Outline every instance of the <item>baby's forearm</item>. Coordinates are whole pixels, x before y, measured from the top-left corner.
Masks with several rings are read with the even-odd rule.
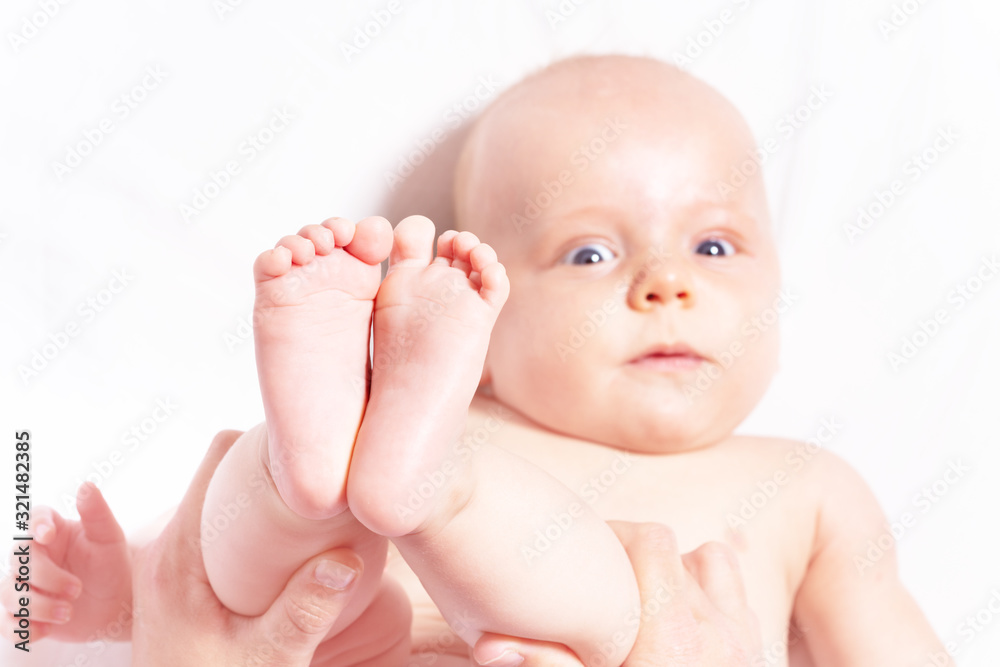
[[[466,474],[455,477],[455,486],[438,489],[459,504],[451,517],[422,531],[393,540],[455,631],[472,645],[484,631],[562,643],[574,650],[586,665],[617,665],[623,661],[634,643],[638,627],[640,602],[636,580],[628,557],[613,531],[586,503],[545,472],[507,451],[486,445],[477,455]]]
[[[365,569],[353,600],[364,601],[358,608],[359,613],[374,594],[384,565],[386,540],[363,528],[348,511],[327,520],[312,520],[301,517],[286,506],[277,492],[265,462],[267,450],[267,431],[263,423],[241,435],[217,468],[207,491],[201,522],[201,546],[209,580],[220,601],[236,613],[253,616],[263,613],[279,594],[291,575],[311,557],[335,547],[348,547],[361,556]],[[345,614],[335,629],[344,628],[357,614]]]

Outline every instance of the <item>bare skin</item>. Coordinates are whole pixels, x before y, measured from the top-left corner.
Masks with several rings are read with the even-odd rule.
[[[353,225],[338,218],[306,228],[261,255],[254,266],[257,285],[255,332],[266,423],[241,436],[221,463],[206,496],[202,541],[207,573],[219,598],[237,613],[256,614],[268,606],[289,576],[318,551],[348,546],[370,564],[331,634],[357,619],[375,593],[385,537],[391,538],[432,592],[437,606],[471,644],[485,631],[565,643],[592,665],[606,658],[619,663],[629,652],[638,629],[625,621],[640,599],[625,551],[608,526],[588,509],[573,510],[573,528],[541,564],[520,556],[519,549],[539,526],[577,502],[572,493],[545,473],[499,448],[467,461],[454,450],[481,375],[491,329],[508,294],[508,279],[493,250],[469,232],[442,234],[433,253],[434,225],[428,219],[413,215],[394,229],[387,277],[378,285],[377,264],[388,252],[388,223],[372,218]],[[374,364],[368,405],[357,385],[366,372],[369,322],[373,321]],[[499,584],[484,591],[480,574],[488,570]],[[498,525],[504,525],[504,546],[494,542]],[[611,636],[618,638],[609,650],[603,646]],[[512,484],[523,488],[512,497]]]
[[[786,308],[760,171],[738,187],[720,187],[755,149],[752,136],[736,110],[713,89],[676,69],[651,60],[610,56],[563,61],[513,87],[488,109],[471,134],[457,171],[455,195],[457,222],[494,246],[511,279],[511,296],[494,329],[479,398],[470,414],[466,437],[488,431],[490,444],[520,455],[572,488],[606,519],[659,522],[675,528],[682,551],[712,540],[729,544],[738,553],[751,607],[760,619],[769,664],[787,664],[787,647],[799,665],[919,665],[944,650],[916,604],[900,583],[893,551],[861,569],[855,559],[888,530],[885,517],[861,478],[837,457],[802,443],[732,435],[766,390],[778,362],[777,309]],[[392,561],[392,572],[406,580],[416,608],[415,647],[441,639],[441,629],[400,561]],[[750,520],[739,513],[755,492],[767,501]],[[506,416],[499,427],[486,428],[499,412]]]
[[[577,582],[599,580],[571,558],[592,542],[574,542],[572,532],[545,540],[530,537],[532,525],[512,534],[505,523],[566,491],[554,511],[582,501],[584,517],[665,523],[675,528],[681,551],[712,541],[732,545],[747,580],[747,600],[762,624],[762,663],[821,665],[922,665],[943,648],[899,580],[892,552],[859,571],[855,559],[886,530],[885,519],[864,482],[838,458],[791,441],[734,436],[733,431],[760,400],[777,365],[777,327],[764,314],[778,306],[780,279],[763,185],[758,175],[729,192],[720,187],[754,147],[739,113],[707,86],[668,66],[639,58],[609,57],[562,62],[504,94],[472,132],[455,184],[459,225],[494,247],[510,278],[510,299],[493,328],[478,398],[466,421],[461,450],[442,448],[440,439],[460,430],[454,411],[433,412],[433,401],[418,405],[435,417],[418,430],[375,433],[400,478],[419,485],[456,455],[468,473],[448,479],[515,480],[524,484],[471,489],[456,482],[437,487],[439,515],[410,500],[412,488],[391,489],[388,504],[375,498],[377,466],[362,459],[364,425],[348,480],[347,499],[365,527],[394,538],[402,559],[392,559],[388,570],[403,581],[414,604],[414,654],[430,651],[469,662],[471,645],[491,620],[481,611],[517,609],[518,601],[554,602],[541,617],[587,615],[586,600],[615,604],[615,594],[594,596]],[[501,569],[517,559],[501,558],[498,572],[475,560],[491,538],[529,548],[536,577]],[[580,595],[546,596],[530,583],[548,583],[554,573],[576,582]],[[415,435],[431,455],[420,463],[408,464],[393,438]],[[740,515],[743,502],[759,491],[768,499],[751,519]],[[445,388],[468,382],[468,372],[447,368]],[[526,583],[513,602],[503,598],[503,583]],[[475,595],[467,609],[451,606],[457,591]],[[375,411],[379,361],[376,355],[370,410]],[[335,509],[343,488],[315,505]],[[617,557],[589,559],[605,572]],[[402,346],[404,353],[420,360],[419,345]],[[687,571],[700,572],[698,558],[687,558]],[[679,603],[681,616],[699,607]],[[721,547],[709,546],[702,554],[719,555]],[[462,354],[477,348],[452,342]],[[309,544],[309,556],[329,547]],[[529,636],[516,626],[510,635]]]

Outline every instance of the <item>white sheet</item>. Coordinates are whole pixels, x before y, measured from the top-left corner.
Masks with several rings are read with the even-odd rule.
[[[0,77],[3,148],[0,152],[0,290],[4,372],[0,380],[1,434],[33,430],[33,500],[64,508],[80,480],[94,473],[126,526],[133,530],[177,501],[214,431],[251,425],[262,418],[246,324],[252,301],[250,266],[257,251],[304,224],[339,215],[427,213],[446,225],[445,187],[428,176],[447,165],[463,103],[473,112],[522,75],[554,58],[583,51],[646,54],[672,60],[692,45],[690,69],[722,90],[743,110],[762,143],[773,137],[776,147],[764,166],[780,240],[786,287],[799,299],[784,321],[783,370],[743,430],[808,439],[826,417],[845,425],[829,447],[861,470],[894,522],[909,511],[917,520],[898,540],[903,577],[943,639],[955,642],[962,665],[993,665],[1000,652],[1000,619],[993,612],[981,632],[965,625],[999,589],[997,391],[1000,279],[993,279],[960,309],[952,291],[1000,251],[998,198],[998,5],[990,0],[846,0],[835,3],[799,0],[462,2],[454,0],[407,1],[357,54],[343,49],[387,2],[287,4],[232,0],[179,3],[101,0],[60,5],[52,17],[39,18],[44,3],[18,0],[4,3]],[[912,360],[893,370],[888,355],[938,310],[948,317]],[[852,244],[845,229],[897,179],[903,192]],[[905,163],[951,127],[958,136],[916,182]],[[436,147],[417,177],[392,191],[387,176],[429,139]],[[73,322],[80,328],[35,377],[23,379],[18,370]],[[186,221],[181,209],[230,162],[241,170],[222,184],[204,211]],[[925,511],[916,496],[956,462],[971,468]],[[806,102],[815,86],[832,93],[791,135],[780,120]],[[69,174],[55,168],[80,141],[97,144]],[[243,143],[271,123],[273,138],[258,151]],[[880,21],[900,22],[890,35]],[[98,313],[88,299],[107,300]]]

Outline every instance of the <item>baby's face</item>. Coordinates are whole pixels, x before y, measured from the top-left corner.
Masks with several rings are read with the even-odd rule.
[[[729,434],[760,399],[775,369],[778,344],[777,327],[760,322],[779,294],[779,272],[762,183],[757,178],[723,197],[718,189],[754,147],[740,118],[713,93],[685,80],[680,90],[598,100],[548,99],[511,108],[496,125],[497,136],[482,138],[483,155],[468,182],[489,221],[469,226],[495,247],[511,278],[511,294],[493,332],[485,373],[496,398],[546,428],[572,436],[638,451],[680,451],[710,445]]]

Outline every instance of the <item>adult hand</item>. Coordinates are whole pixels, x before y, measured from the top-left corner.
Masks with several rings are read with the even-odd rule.
[[[133,664],[144,667],[163,665],[177,666],[255,664],[288,667],[309,665],[315,651],[351,597],[352,586],[360,577],[364,563],[348,549],[334,549],[311,559],[293,575],[283,591],[263,616],[250,618],[233,614],[216,598],[203,567],[200,538],[200,519],[206,489],[214,470],[240,433],[230,430],[217,435],[173,519],[156,540],[137,551],[133,572],[134,623],[133,628]],[[381,598],[389,600],[396,619],[409,625],[409,609],[395,609],[408,603],[391,592]]]
[[[625,547],[637,576],[642,604],[638,638],[625,663],[625,667],[745,667],[761,650],[760,630],[755,615],[750,610],[735,554],[725,544],[710,542],[687,554],[680,555],[673,530],[659,524],[645,523],[609,522]],[[475,646],[474,655],[479,663],[499,667],[514,666],[581,667],[581,660],[564,646],[495,635],[484,635]]]

